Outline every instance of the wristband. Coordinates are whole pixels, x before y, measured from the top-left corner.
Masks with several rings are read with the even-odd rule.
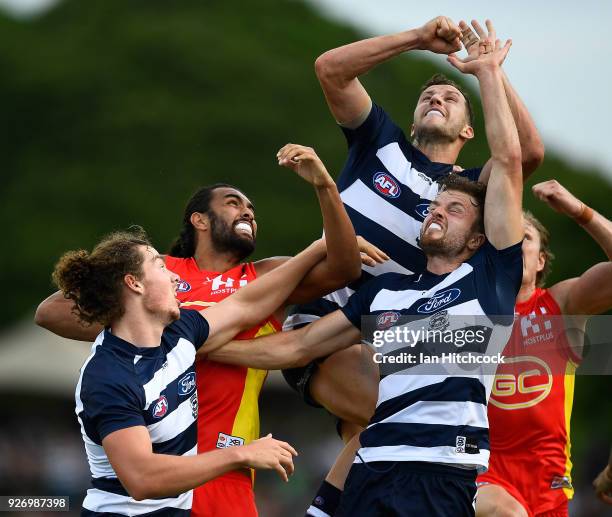
[[[592,219],[594,215],[594,210],[585,204],[583,204],[580,214],[574,217],[574,220],[579,224],[584,226],[589,223]]]

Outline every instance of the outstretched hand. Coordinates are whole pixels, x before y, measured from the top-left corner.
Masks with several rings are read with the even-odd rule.
[[[504,46],[501,45],[501,41],[498,39],[493,42],[487,39],[478,41],[478,55],[469,55],[463,59],[458,58],[455,54],[451,54],[447,57],[447,61],[453,66],[463,73],[468,74],[477,75],[486,69],[493,68],[499,68],[504,61],[512,44],[512,40],[507,40]]]
[[[334,185],[333,179],[327,171],[323,163],[312,148],[296,144],[289,143],[280,149],[277,154],[278,164],[291,169],[308,182],[316,187],[326,187]]]
[[[532,190],[533,194],[540,200],[545,202],[554,210],[558,212],[574,218],[579,216],[584,208],[584,204],[572,194],[556,180],[549,180],[533,185]]]
[[[422,50],[428,50],[435,53],[447,54],[461,50],[461,32],[459,28],[450,18],[443,16],[438,16],[428,22],[417,30],[420,42],[419,47]]]

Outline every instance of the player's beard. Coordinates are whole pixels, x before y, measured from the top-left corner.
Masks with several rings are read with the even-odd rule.
[[[211,238],[214,249],[219,253],[229,253],[236,257],[237,261],[241,261],[254,252],[255,248],[255,237],[251,238],[239,235],[228,223],[211,211],[209,214],[209,218],[211,226]]]
[[[461,254],[464,250],[467,244],[468,236],[450,236],[446,234],[440,239],[432,239],[426,234],[421,234],[418,244],[426,256],[439,256],[453,258]]]
[[[457,140],[464,126],[464,122],[457,123],[451,126],[447,124],[442,126],[436,125],[427,125],[422,123],[415,126],[414,130],[413,139],[415,145],[422,146],[442,145],[451,143]]]

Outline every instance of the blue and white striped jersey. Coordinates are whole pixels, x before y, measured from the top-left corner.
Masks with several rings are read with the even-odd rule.
[[[484,470],[488,467],[489,447],[487,411],[486,406],[493,378],[491,370],[478,365],[468,368],[460,366],[438,367],[418,363],[413,365],[406,365],[391,374],[381,377],[377,407],[367,429],[361,433],[359,455],[363,461],[419,461],[443,463]],[[456,329],[474,328],[480,324],[487,328],[486,339],[477,352],[488,355],[501,353],[510,336],[515,302],[522,280],[522,255],[521,242],[499,252],[487,241],[472,257],[451,273],[438,275],[425,271],[419,275],[384,274],[369,281],[355,293],[341,310],[355,327],[362,328],[362,316],[382,316],[381,320],[395,322],[409,316],[412,327],[440,328],[441,324]],[[391,355],[401,351],[402,343],[386,351]]]
[[[114,335],[107,329],[100,333],[93,345],[91,354],[82,367],[76,390],[76,412],[81,429],[92,477],[91,485],[83,502],[83,515],[139,515],[157,512],[166,516],[190,515],[192,503],[192,491],[172,497],[137,501],[130,497],[120,482],[102,446],[102,440],[114,431],[135,426],[145,426],[150,434],[154,454],[195,455],[197,451],[197,426],[196,422],[198,406],[194,365],[196,350],[208,339],[209,327],[207,322],[197,311],[181,310],[181,318],[164,329],[159,347],[139,348]]]
[[[437,181],[452,172],[453,165],[433,162],[411,144],[401,129],[380,106],[373,104],[371,111],[364,123],[356,129],[341,128],[347,140],[349,152],[347,160],[337,182],[342,200],[355,229],[356,233],[381,249],[390,256],[391,260],[373,267],[363,265],[361,279],[344,289],[339,290],[314,303],[297,306],[286,321],[284,328],[289,329],[312,321],[344,305],[351,294],[370,278],[389,272],[408,274],[422,271],[425,267],[426,260],[417,242],[423,220],[426,216],[429,204],[437,195],[439,188]],[[461,174],[473,180],[478,180],[481,168],[464,170]]]

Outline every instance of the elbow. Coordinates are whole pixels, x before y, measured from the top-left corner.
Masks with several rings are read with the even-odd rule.
[[[316,59],[314,67],[315,67],[315,73],[319,81],[323,85],[330,84],[334,84],[338,82],[337,65],[333,50],[330,50],[321,55]]]
[[[530,145],[527,150],[523,151],[522,164],[524,172],[528,174],[534,171],[541,166],[544,160],[545,154],[545,149],[542,141],[537,138],[537,141]]]
[[[123,479],[121,481],[125,489],[128,493],[134,500],[139,501],[152,498],[158,496],[152,488],[152,484],[137,480],[139,479],[135,477],[129,480]]]
[[[522,157],[520,148],[517,145],[516,148],[511,147],[491,158],[497,163],[499,167],[506,171],[508,175],[521,174],[522,172]]]

